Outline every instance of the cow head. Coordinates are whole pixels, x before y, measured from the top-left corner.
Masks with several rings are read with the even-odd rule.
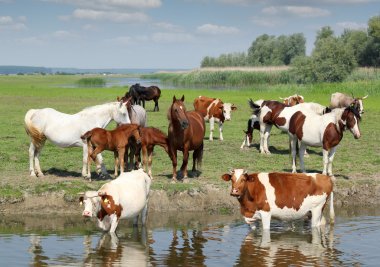
[[[223,115],[226,121],[230,121],[231,119],[231,112],[237,110],[237,107],[233,104],[229,103],[225,103],[223,104],[222,105]]]
[[[84,210],[81,214],[85,217],[90,217],[94,216],[94,213],[96,215],[100,208],[100,198],[97,191],[87,191],[84,193],[79,193],[80,197],[79,196],[79,201],[80,205],[84,205]]]
[[[250,181],[251,179],[250,175],[248,175],[247,171],[243,169],[235,169],[228,172],[230,173],[223,174],[221,178],[225,181],[231,181],[232,185],[230,195],[239,198],[244,194],[247,188],[247,181]]]
[[[281,100],[283,100],[283,104],[290,106],[292,106],[302,103],[304,103],[304,97],[300,95],[296,94],[291,96],[290,96],[286,98],[284,98],[280,97]]]
[[[361,114],[365,113],[364,112],[363,100],[367,98],[369,96],[367,95],[363,97],[354,98],[353,102],[352,103],[359,112]]]

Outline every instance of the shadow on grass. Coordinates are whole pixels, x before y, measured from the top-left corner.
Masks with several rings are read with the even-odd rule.
[[[49,168],[45,173],[45,174],[58,176],[59,177],[74,177],[83,178],[81,173],[72,171],[58,169],[56,168]],[[113,176],[114,172],[110,170],[108,172],[107,170],[107,175],[100,175],[95,172],[92,172],[91,175],[91,179],[94,180],[98,181],[102,180],[106,181],[107,180],[111,180],[115,178]]]

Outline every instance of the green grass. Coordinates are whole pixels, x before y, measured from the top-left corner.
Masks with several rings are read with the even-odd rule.
[[[214,141],[205,140],[203,166],[201,176],[195,179],[190,178],[190,183],[170,184],[172,167],[170,159],[160,147],[156,147],[153,159],[153,189],[161,189],[173,193],[187,190],[193,188],[201,190],[205,183],[225,187],[230,186],[219,178],[230,168],[245,168],[252,172],[291,171],[291,161],[288,151],[288,136],[273,127],[270,142],[271,155],[260,155],[257,148],[258,132],[254,132],[254,147],[244,150],[239,149],[243,139],[243,131],[251,112],[247,103],[248,99],[278,99],[295,93],[302,94],[306,100],[328,105],[330,94],[337,91],[349,93],[353,92],[357,96],[370,95],[364,102],[365,112],[361,125],[362,138],[355,140],[350,132],[346,132],[334,159],[333,170],[339,181],[349,181],[357,179],[370,182],[378,174],[380,153],[379,139],[380,125],[380,82],[375,79],[337,84],[297,85],[263,85],[234,89],[215,90],[209,89],[181,89],[173,90],[162,88],[162,95],[159,101],[160,112],[152,112],[154,105],[152,101],[146,103],[148,125],[156,127],[167,133],[168,124],[166,113],[174,95],[178,98],[185,94],[185,103],[188,110],[193,110],[192,101],[200,95],[220,98],[237,106],[238,110],[232,114],[232,120],[224,124],[224,141],[217,140],[218,130],[214,131]],[[74,200],[78,192],[98,188],[104,181],[87,182],[81,178],[82,158],[82,148],[62,149],[47,142],[40,158],[42,170],[48,175],[44,178],[30,178],[28,172],[29,165],[28,150],[30,141],[23,128],[24,116],[28,109],[50,107],[66,113],[76,113],[86,107],[112,101],[118,96],[124,95],[126,88],[121,87],[103,88],[64,88],[59,86],[76,82],[81,76],[25,76],[0,76],[0,179],[1,183],[0,198],[8,198],[27,192],[34,194],[41,194],[45,192],[64,192],[67,200]],[[305,163],[308,172],[321,172],[322,168],[321,148],[309,148],[310,156]],[[113,174],[113,152],[105,151],[103,155],[108,170]],[[209,126],[207,122],[206,127],[206,138],[209,134]],[[179,151],[179,165],[183,162]],[[190,157],[189,169],[191,169],[192,157]],[[114,128],[115,124],[111,123],[108,128]]]

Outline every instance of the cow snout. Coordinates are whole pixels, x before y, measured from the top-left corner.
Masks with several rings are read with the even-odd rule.
[[[92,215],[90,211],[85,211],[87,210],[83,211],[82,215],[85,217],[92,217]]]
[[[233,188],[230,195],[233,196],[237,197],[240,196],[239,190],[235,188]]]

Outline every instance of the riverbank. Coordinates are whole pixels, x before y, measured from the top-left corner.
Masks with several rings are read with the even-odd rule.
[[[220,187],[202,182],[200,186],[177,192],[170,192],[166,190],[159,190],[155,189],[151,190],[149,205],[149,212],[191,211],[213,213],[218,214],[234,213],[239,212],[239,206],[237,200],[229,195],[230,191],[230,185],[227,187]],[[80,213],[82,209],[79,205],[76,197],[69,196],[63,192],[45,192],[41,194],[24,194],[22,198],[4,201],[0,201],[0,213],[4,215],[19,214],[76,214]],[[334,191],[334,202],[336,207],[358,206],[380,205],[380,175],[365,178],[365,180],[358,177],[350,180],[344,180],[342,177],[337,179]],[[372,179],[373,183],[367,183],[368,179]]]

